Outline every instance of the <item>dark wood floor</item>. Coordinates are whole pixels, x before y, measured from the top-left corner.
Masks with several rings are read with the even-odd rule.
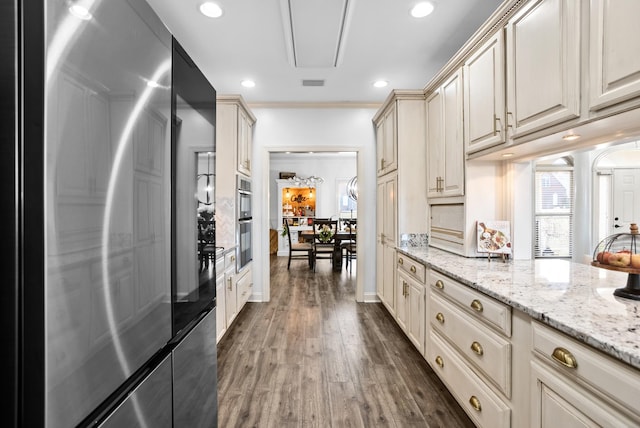
[[[474,427],[472,423],[381,304],[355,303],[355,264],[352,276],[343,268],[341,273],[333,273],[328,260],[319,261],[316,272],[311,272],[304,260],[293,261],[289,272],[286,267],[287,257],[271,257],[271,301],[267,303],[248,303],[218,346],[219,427],[413,427]]]

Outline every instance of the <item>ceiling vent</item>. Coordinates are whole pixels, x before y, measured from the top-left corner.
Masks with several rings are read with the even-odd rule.
[[[342,58],[352,10],[355,0],[280,0],[286,47],[289,61],[294,67],[332,68],[338,66]]]
[[[324,86],[325,82],[325,80],[321,79],[305,79],[303,80],[302,81],[302,86],[315,87],[319,87]]]

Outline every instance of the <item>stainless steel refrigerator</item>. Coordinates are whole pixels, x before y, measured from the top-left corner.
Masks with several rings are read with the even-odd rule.
[[[214,200],[215,170],[207,187],[200,190],[198,176],[213,163],[210,159],[215,156],[215,89],[144,0],[28,1],[13,1],[14,102],[13,199],[15,205],[11,287],[2,308],[9,312],[13,355],[6,358],[16,374],[11,378],[12,400],[7,406],[15,426],[67,427],[72,426],[217,426],[215,296],[215,263],[201,264],[205,246],[215,247],[215,232],[205,236],[200,231],[205,216],[211,233],[214,207],[201,200],[203,194]]]

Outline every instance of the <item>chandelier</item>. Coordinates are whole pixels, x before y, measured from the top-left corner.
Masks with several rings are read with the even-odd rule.
[[[309,187],[314,187],[318,184],[324,182],[324,179],[320,177],[312,176],[305,178],[295,176],[288,179],[293,185],[300,187],[302,186]]]
[[[357,201],[358,197],[357,180],[357,176],[354,176],[354,177],[350,179],[346,186],[346,190],[348,197],[354,201]]]

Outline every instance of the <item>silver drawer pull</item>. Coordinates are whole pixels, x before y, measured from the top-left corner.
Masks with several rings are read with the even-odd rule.
[[[569,368],[576,369],[578,365],[577,361],[571,352],[561,347],[556,347],[552,354],[552,358],[564,366]]]
[[[481,345],[478,342],[474,341],[471,345],[470,349],[478,355],[481,356],[483,355],[483,349]]]
[[[469,400],[469,402],[471,405],[475,410],[480,412],[482,409],[480,402],[476,396],[471,396]]]
[[[435,317],[438,322],[443,323],[445,322],[444,316],[441,312],[437,313]]]
[[[483,310],[483,306],[481,302],[479,300],[475,299],[470,303],[471,308],[478,312],[482,312]]]

